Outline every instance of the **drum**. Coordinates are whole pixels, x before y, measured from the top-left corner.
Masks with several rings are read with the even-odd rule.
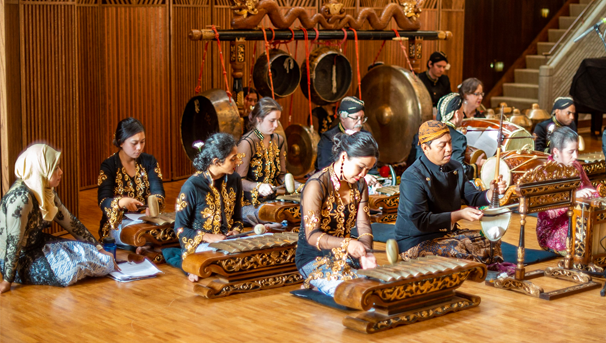
[[[289,53],[276,49],[271,49],[269,52],[269,62],[271,67],[271,71],[274,90],[274,94],[276,98],[282,98],[294,93],[301,79],[301,72],[299,66]],[[267,54],[263,53],[257,60],[254,66],[253,77],[254,84],[257,90],[262,96],[271,97],[271,83],[269,79],[269,74]]]
[[[351,65],[347,58],[337,50],[325,46],[316,49],[312,51],[309,57],[310,89],[311,94],[308,94],[307,63],[304,61],[302,65],[301,89],[306,98],[311,97],[312,102],[318,105],[324,105],[337,102],[343,98],[347,93],[351,85],[353,77],[353,73]]]
[[[475,164],[478,158],[483,154],[485,155],[485,152],[482,150],[468,145],[466,150],[464,159],[467,164]]]
[[[471,119],[464,119],[460,131],[466,135],[468,145],[485,151],[487,157],[495,156],[497,145],[496,141],[500,124],[499,120],[493,119],[469,118]],[[526,130],[520,126],[504,120],[503,125],[503,136],[504,134],[503,146],[504,150],[508,151],[524,149],[529,150],[534,150],[534,143],[533,136]]]
[[[238,140],[242,133],[242,125],[235,99],[229,99],[225,90],[219,89],[211,89],[192,97],[187,103],[181,119],[181,137],[182,145],[188,157],[193,161],[198,151],[191,145],[196,141],[204,141],[212,134],[218,132],[223,132],[231,134]]]
[[[519,178],[525,173],[543,164],[547,161],[549,154],[543,152],[526,150],[524,151],[507,151],[502,153],[501,156],[499,171],[507,185],[507,187],[516,183]],[[496,155],[487,159],[482,168],[481,173],[481,179],[487,189],[495,175],[494,175],[496,164]]]

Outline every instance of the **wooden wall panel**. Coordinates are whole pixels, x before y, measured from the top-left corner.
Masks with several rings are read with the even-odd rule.
[[[171,163],[171,150],[170,89],[168,43],[168,5],[161,3],[156,6],[101,6],[101,115],[104,119],[106,131],[104,140],[107,144],[106,157],[116,151],[116,147],[110,146],[116,126],[121,119],[131,116],[140,120],[146,128],[146,142],[145,152],[154,155],[160,164],[164,178],[170,180],[172,176]],[[96,166],[98,170],[99,162]]]
[[[452,39],[440,43],[440,50],[447,54],[449,64],[451,65],[451,69],[449,70],[447,75],[449,76],[452,90],[456,91],[458,85],[462,82],[463,78],[462,72],[463,68],[464,40],[464,10],[452,9],[442,10],[440,18],[440,24],[443,29],[451,31],[453,35]]]
[[[61,162],[64,175],[61,185],[57,189],[60,198],[71,212],[78,215],[78,177],[79,173],[78,148],[78,124],[76,83],[77,79],[75,45],[75,7],[72,2],[42,2],[30,3],[24,1],[20,3],[22,20],[21,31],[22,98],[23,146],[38,142],[44,142],[63,152]],[[59,231],[56,227],[51,231]]]
[[[107,139],[108,129],[100,112],[101,105],[100,92],[100,75],[101,65],[100,60],[101,54],[99,42],[100,38],[99,29],[99,7],[95,0],[87,3],[83,0],[78,2],[76,7],[77,37],[78,78],[77,82],[79,129],[81,147],[79,157],[80,163],[80,189],[97,186],[97,178],[102,161],[108,156],[107,149],[108,144]]]
[[[173,179],[188,177],[193,173],[194,169],[182,146],[180,126],[183,111],[188,100],[195,95],[194,89],[197,84],[205,43],[195,42],[188,39],[188,33],[192,28],[204,26],[210,22],[211,12],[210,0],[201,0],[197,1],[176,1],[172,4],[171,11],[171,95],[172,102],[171,111],[171,157]],[[212,84],[212,70],[213,52],[209,45],[201,85],[202,90],[210,89]]]

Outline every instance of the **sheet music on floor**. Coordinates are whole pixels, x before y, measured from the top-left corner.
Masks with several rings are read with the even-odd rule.
[[[118,266],[122,271],[116,271],[112,272],[107,276],[113,279],[120,282],[128,282],[140,280],[155,277],[157,274],[162,273],[153,263],[146,258],[143,262],[139,263],[131,262],[127,262],[119,263]]]

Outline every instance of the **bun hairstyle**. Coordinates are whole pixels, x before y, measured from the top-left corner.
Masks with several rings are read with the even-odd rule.
[[[250,114],[250,121],[248,125],[251,130],[255,128],[257,122],[257,118],[262,120],[273,111],[282,111],[282,107],[277,101],[270,97],[263,97],[257,102]]]
[[[141,132],[145,133],[145,129],[142,123],[138,120],[131,117],[129,117],[122,120],[118,123],[116,131],[114,135],[113,143],[116,147],[121,148],[121,146],[128,138],[133,136]]]
[[[549,139],[551,147],[550,148],[551,152],[555,148],[561,151],[565,148],[568,143],[574,142],[578,142],[578,135],[575,131],[568,127],[564,126],[563,127],[557,128],[551,135]]]
[[[469,78],[465,80],[458,86],[458,88],[459,94],[462,99],[465,99],[465,95],[474,93],[480,84],[483,88],[483,84],[479,79],[475,78]]]
[[[333,139],[333,156],[334,160],[338,159],[342,152],[346,152],[349,158],[370,157],[379,158],[379,149],[377,143],[369,132],[361,131],[350,135],[343,133],[338,133]]]
[[[194,167],[199,171],[206,171],[212,163],[216,157],[221,163],[225,162],[225,159],[229,156],[236,145],[236,141],[232,135],[225,133],[213,133],[203,144],[202,142],[198,153],[193,162]]]

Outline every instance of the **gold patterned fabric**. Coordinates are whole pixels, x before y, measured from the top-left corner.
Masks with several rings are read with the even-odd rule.
[[[226,234],[231,231],[241,231],[243,225],[241,211],[242,188],[240,176],[236,173],[213,181],[209,174],[205,173],[196,173],[187,180],[182,187],[177,200],[177,210],[175,224],[175,231],[180,242],[184,258],[195,251],[199,244],[203,242],[203,235],[208,234]]]
[[[432,141],[441,137],[445,134],[450,133],[447,125],[439,121],[433,120],[424,122],[420,127],[418,136],[419,138],[419,145]]]
[[[299,241],[297,249],[296,264],[299,269],[311,261],[319,261],[328,256],[329,260],[323,260],[327,263],[334,265],[335,258],[338,254],[336,248],[340,248],[345,240],[352,238],[352,229],[357,226],[358,236],[363,235],[359,240],[370,249],[372,245],[372,233],[368,208],[368,191],[366,183],[363,178],[354,184],[344,183],[345,190],[341,189],[341,184],[332,166],[330,166],[312,176],[307,182],[303,190],[301,202],[301,211],[303,218],[299,232]]]
[[[130,176],[123,166],[117,152],[102,163],[98,179],[98,199],[99,205],[103,212],[103,216],[101,220],[99,234],[101,238],[106,237],[112,229],[117,230],[123,219],[124,209],[120,208],[118,203],[121,198],[127,197],[135,199],[147,205],[147,198],[151,195],[156,195],[158,199],[160,212],[163,212],[165,205],[165,194],[162,181],[162,176],[159,165],[155,158],[151,155],[143,153],[135,162],[135,174]]]

